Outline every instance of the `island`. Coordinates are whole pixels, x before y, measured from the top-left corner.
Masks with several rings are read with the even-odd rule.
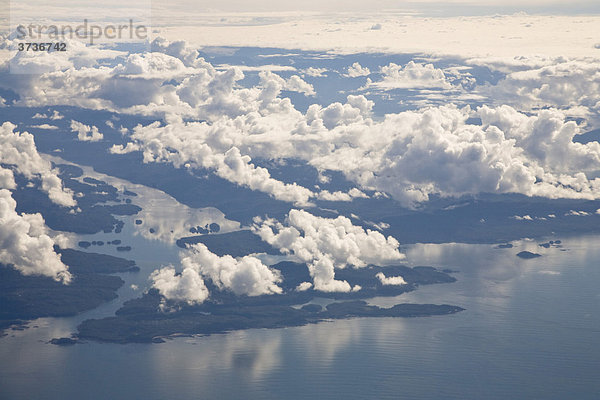
[[[387,267],[371,266],[359,269],[349,268],[339,271],[338,278],[346,280],[352,285],[362,285],[361,290],[347,293],[325,293],[312,290],[296,291],[297,285],[309,278],[306,265],[290,262],[282,262],[273,266],[281,272],[283,293],[278,295],[238,296],[228,291],[219,291],[210,281],[206,282],[212,296],[204,303],[196,305],[166,300],[156,289],[150,289],[142,297],[126,301],[113,317],[86,320],[78,326],[77,340],[89,340],[118,343],[141,343],[162,342],[167,337],[177,335],[198,335],[222,333],[236,330],[256,328],[276,328],[307,325],[327,320],[360,317],[418,317],[453,314],[464,310],[459,306],[443,304],[397,304],[390,308],[383,308],[368,304],[364,299],[380,296],[394,296],[417,289],[420,285],[455,282],[455,278],[444,272],[431,267],[409,267],[400,265]],[[402,275],[406,282],[402,285],[383,285],[376,276],[380,272],[393,276]],[[316,297],[329,297],[333,302],[324,308],[310,302]]]
[[[116,291],[123,285],[124,281],[120,277],[107,274],[122,272],[136,272],[138,268],[133,261],[107,255],[83,252],[71,249],[56,249],[61,256],[64,263],[68,265],[73,278],[69,285],[65,285],[45,276],[25,276],[8,265],[0,264],[0,325],[0,330],[21,325],[26,321],[42,317],[55,317],[72,316],[84,311],[92,309],[117,297]]]
[[[541,255],[536,253],[534,253],[527,251],[522,251],[518,253],[517,252],[517,257],[519,257],[523,259],[531,259],[539,257],[541,257]]]

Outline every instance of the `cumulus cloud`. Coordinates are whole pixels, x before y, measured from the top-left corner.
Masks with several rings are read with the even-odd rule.
[[[570,211],[564,214],[566,216],[587,216],[591,215],[591,214],[585,211],[568,210]]]
[[[228,290],[238,295],[258,296],[282,293],[282,289],[277,285],[282,281],[279,272],[271,269],[254,256],[246,256],[237,259],[229,255],[219,256],[209,251],[205,244],[197,244],[188,247],[187,251],[180,254],[183,270],[181,274],[177,274],[172,266],[168,266],[153,272],[150,278],[153,286],[167,299],[178,301],[184,301],[190,304],[198,304],[204,302],[210,295],[203,279],[208,279],[220,290]]]
[[[33,82],[22,77],[1,82],[19,94],[21,104],[68,104],[146,114],[167,115],[165,126],[155,124],[136,128],[126,145],[112,147],[115,153],[141,150],[146,162],[169,162],[179,167],[208,168],[225,179],[297,204],[309,204],[311,199],[352,200],[352,193],[318,192],[274,179],[268,171],[251,163],[254,158],[300,158],[321,171],[340,171],[364,193],[369,190],[388,194],[409,207],[429,199],[429,195],[455,196],[485,192],[496,193],[521,193],[531,197],[600,199],[600,182],[596,173],[600,168],[600,143],[573,144],[573,136],[581,129],[560,110],[535,108],[555,104],[571,114],[577,103],[590,113],[597,108],[597,64],[556,60],[550,65],[513,69],[491,94],[501,99],[503,90],[509,95],[521,87],[515,106],[535,109],[535,113],[523,113],[510,106],[484,106],[474,110],[448,105],[385,115],[382,120],[374,120],[371,114],[373,103],[363,96],[348,96],[346,101],[323,105],[314,104],[304,113],[297,110],[288,98],[281,98],[281,90],[295,90],[311,96],[315,89],[297,76],[286,79],[270,71],[260,72],[257,86],[245,88],[238,84],[245,76],[238,67],[216,70],[185,43],[159,40],[153,44],[154,52],[138,54],[105,53],[102,49],[78,48],[59,63],[52,58],[36,58],[42,73]],[[381,68],[382,80],[370,84],[383,87],[439,89],[462,88],[462,83],[454,83],[462,74],[457,68],[442,70],[431,65],[412,61],[404,65],[390,64]],[[348,74],[367,74],[367,69],[356,63],[349,69]],[[114,60],[114,66],[99,65],[96,60],[103,57]],[[467,123],[470,117],[481,118],[481,127]],[[24,54],[14,62],[33,63]],[[183,122],[189,118],[208,122]],[[531,92],[533,100],[526,100]]]
[[[304,74],[313,77],[324,77],[326,72],[329,71],[325,68],[320,68],[310,67],[302,71]]]
[[[286,105],[266,108],[260,113],[251,113],[207,123],[176,123],[165,126],[156,124],[136,128],[131,138],[131,148],[141,148],[147,161],[166,161],[180,166],[188,162],[197,166],[216,169],[218,175],[257,190],[264,190],[284,200],[284,190],[289,201],[301,203],[317,195],[306,189],[273,182],[268,171],[255,168],[250,163],[251,157],[272,158],[302,158],[321,171],[329,170],[340,171],[361,189],[388,193],[407,206],[428,200],[429,195],[456,196],[485,192],[494,193],[515,193],[553,198],[579,198],[592,199],[600,197],[600,180],[592,176],[600,167],[600,144],[594,142],[586,144],[574,143],[572,139],[581,129],[557,110],[544,110],[535,115],[527,115],[507,106],[493,108],[484,106],[476,110],[451,106],[434,107],[388,115],[381,121],[375,122],[371,117],[372,102],[361,96],[348,96],[346,104],[334,103],[327,106],[311,105],[304,115]],[[471,125],[466,121],[473,116],[481,118],[483,125]],[[227,152],[237,162],[221,166]],[[323,192],[320,199],[332,199],[333,195]]]
[[[9,169],[6,169],[0,166],[0,189],[15,189],[16,185],[13,172]]]
[[[380,68],[380,71],[383,76],[382,81],[372,82],[371,85],[386,90],[399,88],[404,89],[419,89],[423,88],[452,89],[453,85],[448,80],[443,70],[436,68],[431,64],[423,64],[410,61],[404,66],[393,63],[387,65]]]
[[[522,220],[529,221],[533,221],[533,219],[530,215],[526,215],[522,216],[515,215],[510,218],[520,221],[524,221]]]
[[[98,128],[95,126],[89,126],[75,120],[71,120],[70,128],[72,132],[78,132],[78,140],[83,141],[87,141],[94,142],[99,141],[103,139],[103,134],[99,132]]]
[[[365,230],[361,227],[353,225],[348,218],[341,216],[334,219],[318,217],[302,210],[291,209],[284,224],[272,219],[262,219],[256,216],[253,231],[265,241],[285,254],[293,254],[307,264],[316,290],[327,292],[348,292],[354,289],[347,282],[335,279],[335,269],[340,269],[349,266],[356,268],[364,267],[370,264],[384,265],[404,259],[404,255],[398,251],[399,242],[390,236],[386,237],[377,231]],[[297,290],[306,290],[309,286],[302,284]]]
[[[558,108],[572,115],[587,118],[598,122],[600,111],[600,66],[596,60],[571,60],[563,58],[555,58],[547,60],[537,60],[542,65],[534,65],[525,69],[522,64],[508,69],[506,76],[494,85],[490,84],[476,88],[477,92],[489,99],[493,104],[505,104],[524,110],[537,110],[549,107]]]
[[[65,117],[58,112],[59,111],[54,110],[52,114],[49,117],[48,115],[44,113],[45,114],[38,113],[34,114],[33,119],[42,119],[59,120],[64,118]]]
[[[387,277],[381,272],[380,272],[376,274],[376,278],[380,281],[382,285],[402,285],[406,284],[406,282],[402,276],[399,276]]]
[[[58,130],[58,127],[54,125],[46,124],[40,124],[38,125],[32,125],[29,127],[34,128],[48,130]]]
[[[158,290],[165,298],[176,301],[186,302],[189,304],[198,304],[204,302],[209,296],[209,292],[205,285],[203,280],[196,270],[189,268],[185,268],[178,276],[172,266],[168,266],[154,271],[149,278],[152,282],[152,286]]]
[[[354,62],[347,70],[347,76],[350,77],[356,77],[367,76],[371,74],[371,71],[366,67],[360,66],[362,65],[358,62]]]
[[[66,265],[62,263],[60,256],[55,253],[53,249],[55,242],[49,235],[41,214],[17,214],[16,209],[16,203],[7,189],[0,189],[0,263],[11,265],[24,275],[41,275],[50,277],[57,281],[67,284],[71,281],[71,276]]]
[[[161,37],[156,37],[151,43],[151,48],[153,52],[160,52],[176,58],[182,61],[184,65],[190,67],[200,65],[204,62],[201,58],[200,60],[198,51],[190,46],[184,41],[175,41],[171,42]]]
[[[0,142],[3,144],[0,147],[0,163],[14,167],[16,171],[22,174],[28,179],[40,178],[42,190],[47,193],[50,199],[57,204],[70,207],[76,205],[72,191],[63,187],[62,182],[58,176],[56,170],[52,169],[51,163],[43,159],[38,152],[32,135],[27,132],[20,133],[15,131],[16,126],[9,122],[5,122],[0,127]]]
[[[182,266],[196,271],[209,279],[221,290],[225,289],[230,290],[239,295],[257,296],[258,295],[282,293],[281,289],[277,284],[281,282],[281,278],[276,270],[271,269],[254,256],[245,256],[237,259],[229,255],[225,255],[220,257],[209,251],[205,245],[201,244],[197,244],[190,247],[190,252],[181,259]]]

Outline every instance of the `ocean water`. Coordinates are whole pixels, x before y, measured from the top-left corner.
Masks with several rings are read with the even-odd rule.
[[[31,322],[25,331],[11,331],[0,339],[0,399],[146,399],[562,399],[600,399],[600,252],[598,236],[562,237],[562,248],[541,248],[536,241],[515,241],[513,249],[496,249],[490,245],[444,244],[420,244],[401,247],[410,265],[430,265],[454,270],[457,283],[424,286],[413,292],[396,297],[369,299],[372,304],[388,306],[401,302],[444,303],[462,306],[467,310],[455,315],[405,319],[365,318],[334,321],[294,328],[248,330],[208,336],[174,338],[162,344],[106,344],[90,342],[68,347],[47,344],[51,338],[69,336],[82,320],[112,315],[126,299],[139,296],[148,284],[147,277],[154,268],[177,260],[178,249],[171,242],[155,240],[140,233],[132,217],[119,238],[133,247],[132,253],[117,253],[111,246],[91,247],[88,251],[100,251],[136,259],[141,273],[121,275],[126,282],[117,299],[96,309],[71,318],[46,318]],[[153,202],[152,191],[137,200],[148,215],[159,215],[164,202]],[[521,250],[536,251],[544,256],[524,261],[515,256]],[[78,237],[87,240],[112,240],[112,233]]]

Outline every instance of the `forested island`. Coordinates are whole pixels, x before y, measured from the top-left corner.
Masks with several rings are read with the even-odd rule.
[[[142,297],[128,301],[117,311],[115,316],[101,319],[86,320],[79,326],[77,337],[81,339],[120,343],[143,342],[162,342],[165,337],[182,334],[189,335],[222,333],[235,330],[255,328],[277,328],[310,324],[326,320],[359,317],[417,317],[452,314],[462,311],[461,307],[451,305],[419,304],[398,304],[390,308],[382,308],[368,304],[362,300],[376,296],[394,296],[416,289],[419,285],[455,282],[455,278],[444,272],[431,267],[416,267],[396,266],[382,267],[374,266],[358,269],[349,268],[338,272],[338,276],[353,285],[360,285],[362,290],[346,293],[325,293],[312,290],[300,291],[294,290],[298,284],[309,278],[306,265],[290,262],[282,262],[271,267],[279,270],[283,278],[281,285],[284,292],[280,295],[246,296],[237,296],[228,291],[220,291],[208,282],[212,297],[204,303],[197,305],[168,301],[154,289],[149,290]],[[390,276],[401,275],[407,282],[402,285],[383,285],[376,277],[377,273],[384,272]],[[310,302],[316,297],[329,297],[333,302],[325,307]]]

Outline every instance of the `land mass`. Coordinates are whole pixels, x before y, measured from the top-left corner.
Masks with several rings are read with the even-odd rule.
[[[25,321],[42,317],[55,317],[72,316],[84,311],[92,309],[117,297],[116,291],[123,285],[124,281],[119,277],[105,274],[119,272],[132,272],[138,270],[134,262],[116,257],[67,249],[58,249],[64,263],[68,265],[73,277],[70,285],[65,285],[45,276],[25,276],[11,266],[0,264],[0,324],[0,330],[5,329],[11,326],[21,324]]]
[[[541,257],[541,255],[536,253],[534,253],[527,251],[522,251],[518,253],[517,252],[517,256],[523,259],[530,259],[534,258]]]
[[[320,306],[296,308],[283,305],[257,306],[242,306],[230,305],[211,308],[211,312],[202,312],[192,307],[172,313],[155,312],[150,314],[123,314],[99,320],[86,320],[79,327],[79,338],[118,343],[143,342],[162,342],[163,338],[176,334],[188,335],[222,333],[235,330],[257,328],[277,328],[306,325],[326,320],[356,317],[415,317],[451,314],[464,310],[460,307],[448,305],[418,304],[399,304],[389,308],[382,308],[368,305],[365,301],[350,301],[339,303],[332,303],[323,310]],[[155,292],[148,295],[158,308],[160,304],[160,296]]]
[[[275,328],[304,325],[331,319],[359,317],[414,317],[451,314],[462,311],[461,307],[443,304],[398,304],[389,309],[372,306],[358,299],[379,296],[393,296],[417,289],[418,285],[455,282],[455,278],[432,267],[414,267],[398,266],[382,267],[374,266],[358,269],[339,270],[338,278],[347,280],[351,285],[362,285],[361,291],[346,293],[324,293],[313,290],[299,291],[295,290],[298,284],[310,278],[306,265],[289,262],[282,262],[272,267],[281,271],[283,295],[237,296],[228,291],[219,291],[211,282],[206,281],[212,296],[205,303],[197,305],[168,301],[153,288],[140,298],[127,301],[114,317],[84,321],[78,328],[78,339],[120,343],[141,342],[160,342],[165,337],[178,334],[192,335],[197,334],[210,334],[250,328]],[[382,271],[388,276],[402,276],[407,283],[403,285],[383,285],[375,276]],[[334,301],[325,308],[315,304],[308,304],[314,297],[330,297]]]

